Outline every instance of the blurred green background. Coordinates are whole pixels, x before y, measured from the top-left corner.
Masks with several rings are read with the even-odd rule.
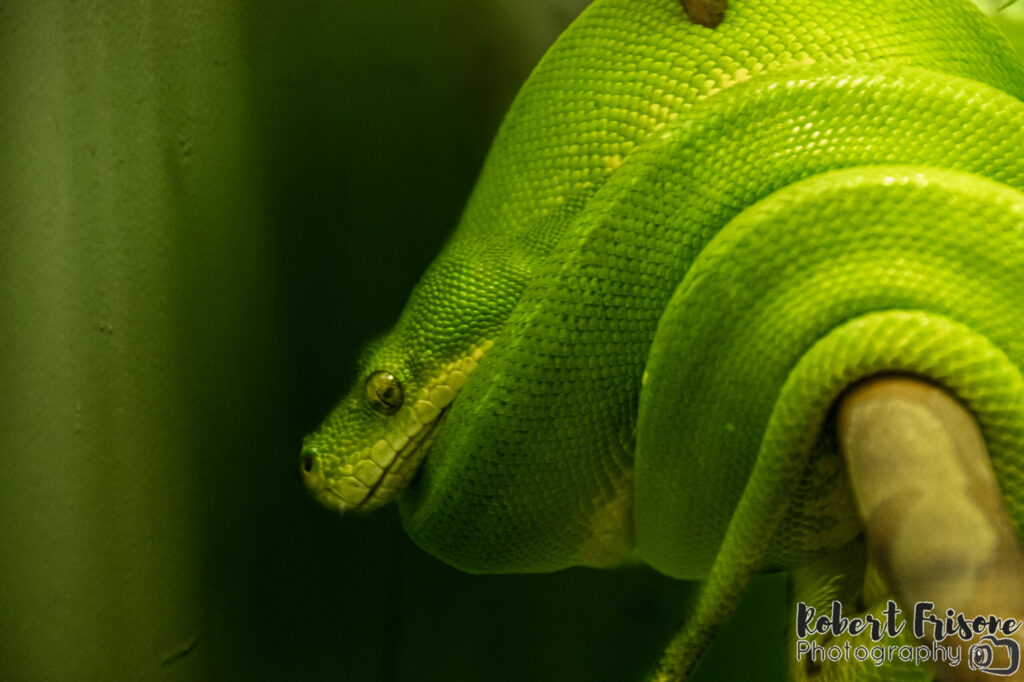
[[[691,588],[639,567],[614,571],[574,570],[542,576],[466,576],[432,559],[404,538],[394,507],[365,518],[341,520],[309,500],[294,475],[299,444],[346,387],[358,348],[393,322],[414,283],[454,225],[503,112],[542,51],[586,3],[577,0],[400,2],[393,0],[276,3],[0,1],[0,610],[0,680],[538,680],[636,680],[653,661],[691,596]],[[783,580],[763,578],[702,666],[702,679],[773,679],[783,670]]]

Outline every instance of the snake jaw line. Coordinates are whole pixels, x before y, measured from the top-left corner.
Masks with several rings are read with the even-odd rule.
[[[446,365],[396,413],[388,418],[385,431],[368,447],[351,454],[321,451],[314,447],[305,449],[302,476],[304,484],[318,502],[339,513],[371,511],[395,499],[412,481],[444,421],[450,407],[493,342],[489,340],[470,348],[465,355]]]

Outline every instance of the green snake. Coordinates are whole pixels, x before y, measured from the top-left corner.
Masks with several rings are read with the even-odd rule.
[[[896,371],[944,386],[970,408],[981,425],[1011,518],[1020,536],[1024,513],[1024,63],[968,0],[736,0],[714,30],[688,22],[676,0],[595,0],[545,55],[508,111],[456,231],[416,287],[392,331],[363,351],[353,389],[304,444],[301,467],[306,485],[320,502],[342,513],[368,511],[398,498],[406,531],[421,548],[469,572],[542,572],[578,565],[608,567],[636,557],[673,578],[705,580],[700,600],[673,646],[679,664],[658,679],[684,675],[757,571],[796,569],[838,556],[861,532],[830,426],[830,408],[847,387],[870,376]]]

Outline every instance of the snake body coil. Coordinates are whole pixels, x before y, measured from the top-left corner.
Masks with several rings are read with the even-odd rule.
[[[365,352],[354,391],[304,444],[306,483],[323,502],[340,510],[370,508],[399,495],[405,528],[419,545],[453,565],[473,572],[548,571],[572,565],[611,566],[633,552],[671,577],[707,579],[707,604],[734,604],[754,571],[793,567],[847,544],[859,531],[834,444],[824,426],[836,397],[852,383],[881,372],[910,373],[947,387],[975,412],[983,429],[1013,522],[1024,529],[1024,102],[1024,64],[967,1],[737,0],[714,31],[686,22],[675,0],[597,0],[560,38],[525,85],[504,121],[458,229],[418,287],[393,332]],[[698,605],[690,641],[697,649],[715,625]]]

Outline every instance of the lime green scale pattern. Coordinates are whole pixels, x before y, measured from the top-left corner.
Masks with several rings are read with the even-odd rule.
[[[701,253],[674,294],[660,322],[647,367],[650,376],[641,400],[636,487],[637,543],[644,558],[665,573],[681,577],[710,576],[699,601],[675,644],[684,671],[722,621],[724,607],[737,603],[751,577],[769,560],[789,567],[807,562],[823,549],[836,550],[858,530],[793,553],[792,547],[809,541],[799,524],[778,527],[790,506],[813,503],[793,494],[831,405],[849,384],[880,372],[906,371],[945,386],[978,416],[1012,519],[1024,529],[1024,460],[1024,384],[1019,367],[1024,366],[1024,289],[1024,193],[975,175],[917,166],[877,166],[829,172],[790,186],[756,204],[725,226]],[[692,485],[684,496],[665,484],[672,480],[702,481],[725,468],[733,474],[712,492],[709,485]],[[760,419],[742,414],[744,406],[758,404],[762,390],[768,393],[769,413]],[[684,451],[713,440],[714,467]],[[720,446],[735,430],[750,436],[747,445]],[[676,399],[682,386],[696,396],[710,395],[709,400]],[[780,546],[792,551],[783,561],[776,554]],[[660,447],[665,443],[687,443],[673,451]],[[723,383],[720,362],[728,366],[729,380]],[[834,504],[822,507],[830,516],[838,513]],[[729,300],[711,314],[709,304]]]
[[[564,230],[566,221],[576,214],[615,168],[615,164],[637,149],[646,138],[698,101],[744,80],[816,62],[875,61],[918,65],[989,84],[1017,96],[1024,95],[1024,70],[1006,41],[969,2],[919,1],[908,0],[892,2],[839,0],[830,2],[746,0],[731,7],[727,23],[713,31],[689,24],[675,0],[599,0],[593,3],[543,58],[507,114],[453,243],[469,237],[521,243],[528,256],[542,258]]]
[[[749,209],[729,224],[704,248],[662,316],[647,367],[651,377],[642,396],[640,446],[645,456],[638,462],[636,512],[643,556],[667,573],[690,578],[706,575],[739,502],[770,415],[784,403],[778,394],[794,366],[813,344],[843,322],[871,312],[899,309],[925,311],[963,323],[1009,354],[1008,373],[1024,365],[1024,333],[1020,313],[1024,308],[1024,198],[1019,192],[976,176],[928,168],[880,166],[827,173],[789,187]],[[957,348],[954,336],[939,338],[929,357],[914,358],[907,340],[888,329],[882,338],[868,334],[859,341],[883,363],[872,368],[915,372],[949,386]],[[1024,444],[993,430],[987,434],[992,455],[1007,490],[1016,492],[1021,479],[1019,449]],[[955,393],[969,403],[984,386],[974,410],[986,425],[1000,396],[995,380],[979,372],[955,386]],[[798,536],[805,543],[803,554],[843,544],[851,534],[830,535],[826,526],[817,542],[811,529],[798,527],[784,531],[775,541],[784,544]],[[841,357],[833,370],[817,376],[820,385],[836,374],[840,388],[861,377]],[[791,565],[801,553],[799,546],[788,545],[768,555],[779,565]],[[698,480],[704,482],[680,496],[671,481]],[[965,354],[960,360],[978,370],[986,356]],[[1010,498],[1011,511],[1024,528],[1020,498]],[[829,509],[836,523],[853,516],[851,509]],[[805,436],[814,439],[820,425],[803,418]],[[683,442],[686,458],[659,445]],[[716,453],[712,465],[698,453]],[[793,481],[783,491],[791,496]]]
[[[1024,91],[1024,70],[1017,57],[968,2],[736,2],[724,24],[713,32],[687,24],[674,0],[597,1],[551,49],[522,91],[503,124],[462,222],[444,254],[484,253],[498,241],[503,245],[501,268],[515,262],[525,284],[485,360],[449,414],[416,482],[401,501],[404,524],[417,543],[452,564],[471,571],[541,571],[577,564],[607,565],[621,558],[633,543],[629,508],[642,374],[658,320],[694,259],[717,231],[741,210],[784,186],[833,169],[884,163],[919,164],[983,174],[1017,188],[1024,187],[1019,151],[1024,145],[1024,112],[1018,98]],[[695,557],[666,572],[691,575],[707,571],[753,462],[759,435],[776,399],[764,392],[749,399],[732,439],[706,440],[686,451],[701,477],[676,479],[671,468],[647,475],[682,497],[695,488],[712,506],[708,532],[690,549],[680,537],[675,542]],[[746,389],[738,372],[716,365],[709,386],[732,396]],[[775,380],[790,370],[789,358],[769,353],[778,363],[763,370]],[[790,536],[822,519],[790,519]],[[713,318],[724,301],[709,301],[704,315]],[[683,390],[677,400],[697,400],[701,393]],[[801,553],[791,544],[779,550],[779,557]],[[706,321],[699,316],[689,323],[698,333]],[[478,267],[497,270],[500,264],[482,260]]]

